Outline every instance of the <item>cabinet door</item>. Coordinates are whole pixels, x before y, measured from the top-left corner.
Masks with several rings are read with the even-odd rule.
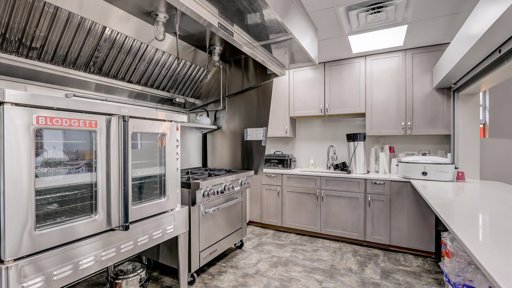
[[[365,197],[364,193],[343,192],[327,191],[321,191],[321,232],[327,234],[355,239],[364,240],[364,225]]]
[[[287,70],[286,75],[279,77],[273,79],[273,84],[271,104],[268,128],[268,137],[294,137],[295,133],[295,120],[290,118],[290,112],[289,114],[290,105],[289,101],[290,97],[289,92],[289,73]]]
[[[345,114],[365,113],[366,109],[365,104],[365,57],[356,58],[332,62],[325,64],[325,115]]]
[[[435,215],[428,205],[410,183],[406,182],[391,182],[391,237],[390,244],[392,245],[415,249],[432,252],[435,252]]]
[[[318,190],[309,188],[291,187],[285,187],[284,189],[283,208],[283,226],[287,227],[316,232],[320,232],[320,194]]]
[[[366,133],[369,135],[400,135],[405,133],[406,105],[405,62],[405,51],[394,52],[376,55],[366,57]]]
[[[290,116],[316,116],[324,114],[324,64],[321,64],[312,66],[290,70]]]
[[[446,45],[437,46],[408,50],[406,58],[407,76],[407,133],[415,135],[442,134],[451,134],[451,95],[449,89],[437,89],[433,88],[433,68],[445,50]]]
[[[390,195],[367,194],[366,227],[366,240],[377,243],[388,244],[390,243]]]
[[[281,194],[282,196],[281,186],[263,185],[262,188],[262,223],[270,224],[275,225],[282,226],[281,217]]]

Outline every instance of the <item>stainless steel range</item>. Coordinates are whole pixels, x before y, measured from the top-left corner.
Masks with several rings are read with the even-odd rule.
[[[196,278],[195,271],[232,246],[241,249],[244,244],[243,239],[246,235],[247,223],[247,192],[250,187],[250,178],[254,175],[254,171],[245,171],[224,169],[202,168],[181,169],[182,205],[189,205],[190,221],[190,243],[189,258],[190,274],[189,283],[193,284]]]

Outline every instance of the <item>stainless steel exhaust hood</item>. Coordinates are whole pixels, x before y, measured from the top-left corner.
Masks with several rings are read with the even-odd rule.
[[[317,48],[316,31],[299,0],[245,0],[241,1],[201,0],[73,0],[0,0],[0,77],[17,78],[59,86],[64,86],[106,95],[110,95],[188,110],[203,104],[205,99],[210,100],[219,90],[211,91],[207,87],[215,87],[220,68],[211,64],[211,48],[216,45],[222,48],[221,60],[229,68],[233,60],[250,56],[276,74],[283,74],[285,69],[317,63]],[[155,20],[151,14],[155,12],[163,12],[170,15],[165,27],[166,36],[163,41],[156,41],[153,26]],[[233,75],[225,75],[228,79]]]

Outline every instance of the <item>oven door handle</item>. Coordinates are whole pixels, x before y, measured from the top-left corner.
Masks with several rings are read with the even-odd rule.
[[[129,223],[129,211],[130,207],[129,194],[130,177],[129,172],[129,156],[130,151],[129,122],[129,116],[121,116],[121,137],[122,141],[121,146],[122,155],[121,164],[122,165],[121,170],[122,175],[121,178],[121,210],[120,212],[121,222],[118,230],[124,231],[128,231],[130,227]]]
[[[203,210],[201,214],[204,216],[209,215],[215,214],[217,212],[224,209],[237,204],[241,202],[243,200],[240,198],[238,198],[234,200],[220,205],[215,207]]]

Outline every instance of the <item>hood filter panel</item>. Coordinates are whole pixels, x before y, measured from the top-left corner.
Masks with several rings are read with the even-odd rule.
[[[197,98],[197,93],[208,75],[208,70],[185,60],[180,60],[174,55],[161,50],[85,18],[58,7],[42,0],[1,0],[0,5],[0,52],[13,55],[95,75],[109,78],[190,98]]]

